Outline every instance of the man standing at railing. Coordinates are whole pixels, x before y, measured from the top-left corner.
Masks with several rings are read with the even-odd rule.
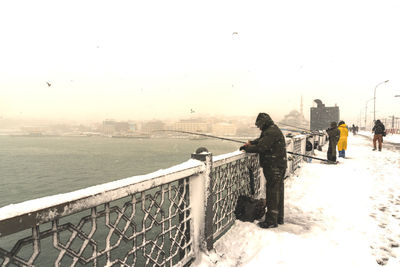
[[[260,158],[260,164],[263,169],[263,173],[266,180],[266,190],[267,210],[264,221],[257,224],[262,228],[273,228],[284,223],[284,178],[286,171],[287,165],[286,144],[285,139],[281,131],[274,123],[268,114],[260,112],[257,118],[255,124],[262,132],[259,138],[249,142],[239,148],[250,153],[258,153]]]
[[[340,137],[340,131],[337,127],[337,126],[336,122],[331,122],[330,124],[330,128],[327,129],[326,132],[327,133],[329,137],[329,141],[327,154],[327,158],[331,163],[335,163],[336,161],[336,148],[338,141]]]

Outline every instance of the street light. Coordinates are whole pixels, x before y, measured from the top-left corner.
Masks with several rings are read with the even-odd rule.
[[[367,128],[367,107],[368,103],[372,100],[374,100],[374,98],[372,98],[366,101],[365,112],[365,131]]]
[[[375,106],[376,100],[376,88],[380,85],[384,83],[386,83],[390,80],[386,80],[386,81],[380,83],[375,86],[374,93],[374,123],[375,121],[375,108],[376,104]]]

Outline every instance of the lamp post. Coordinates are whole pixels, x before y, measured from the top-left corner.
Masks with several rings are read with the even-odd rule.
[[[384,83],[386,83],[390,80],[386,80],[386,81],[380,83],[375,86],[374,93],[374,122],[376,118],[375,117],[375,113],[376,99],[376,88],[380,85]]]
[[[367,122],[367,109],[368,103],[372,100],[374,100],[374,98],[372,98],[366,101],[365,112],[365,131],[367,128],[367,124],[366,126]]]

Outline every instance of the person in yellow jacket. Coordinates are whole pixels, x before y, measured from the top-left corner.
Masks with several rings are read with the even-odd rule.
[[[338,125],[338,129],[340,130],[340,136],[337,146],[339,153],[339,157],[341,157],[345,158],[345,150],[347,149],[347,145],[348,129],[344,121],[340,121]]]

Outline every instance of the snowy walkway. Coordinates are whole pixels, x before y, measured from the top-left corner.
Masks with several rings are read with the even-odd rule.
[[[382,152],[372,151],[371,141],[364,137],[350,135],[348,141],[347,159],[339,159],[339,165],[329,165],[314,161],[310,164],[304,163],[297,173],[285,181],[285,224],[273,229],[259,229],[256,224],[237,221],[230,231],[215,244],[215,250],[203,255],[201,259],[194,264],[198,266],[324,266],[379,266],[378,262],[387,266],[400,266],[400,150],[389,150],[385,144]],[[316,150],[316,156],[326,158],[326,145],[321,152]]]

